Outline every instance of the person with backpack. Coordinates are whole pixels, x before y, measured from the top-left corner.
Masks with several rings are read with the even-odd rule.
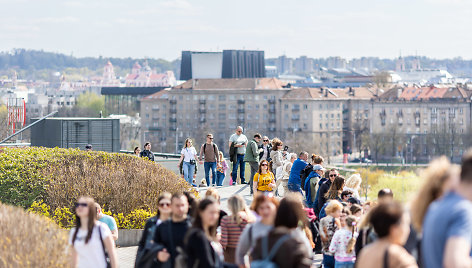
[[[219,161],[219,152],[218,147],[213,141],[214,137],[210,132],[206,137],[206,141],[201,147],[199,156],[200,160],[199,164],[204,164],[205,178],[208,186],[210,186],[210,168],[212,176],[211,186],[215,186],[217,183],[217,173],[216,175],[217,164]],[[204,161],[201,160],[204,159]]]
[[[293,192],[300,193],[303,197],[303,193],[301,187],[301,172],[308,164],[307,159],[308,161],[308,153],[304,151],[299,154],[299,158],[296,160],[294,162],[291,169],[288,184],[288,191]]]
[[[247,225],[243,231],[239,239],[236,251],[236,265],[242,266],[249,267],[249,262],[246,258],[251,252],[259,238],[267,235],[269,231],[273,229],[276,212],[279,205],[279,201],[275,197],[271,197],[261,194],[256,194],[251,205],[251,209],[261,218],[257,222]]]
[[[258,239],[251,255],[253,260],[251,263],[251,268],[274,267],[286,268],[297,267],[311,267],[312,263],[312,250],[307,238],[303,231],[298,228],[300,223],[306,223],[307,219],[300,196],[290,195],[282,199],[275,218],[275,227],[265,236]]]
[[[334,253],[335,263],[335,268],[354,268],[356,257],[354,249],[355,242],[358,235],[356,231],[357,219],[355,216],[347,216],[345,220],[346,225],[342,228],[337,230],[334,234],[329,247],[329,251]]]
[[[154,267],[161,267],[161,265],[174,267],[176,257],[179,253],[177,249],[184,246],[184,237],[191,225],[188,219],[189,203],[188,198],[183,194],[177,193],[172,195],[171,202],[171,215],[170,219],[160,224],[157,228],[154,235],[154,242],[163,246],[161,248],[157,253]]]
[[[223,249],[217,239],[217,226],[220,208],[219,204],[213,197],[207,197],[199,202],[198,209],[192,228],[189,229],[185,237],[184,254],[178,261],[178,267],[207,268],[209,267],[216,268],[223,267]]]
[[[169,192],[164,192],[159,195],[158,200],[158,206],[157,215],[148,219],[145,224],[144,230],[141,238],[138,244],[138,248],[136,257],[135,266],[136,268],[147,267],[151,267],[154,260],[155,255],[161,246],[155,243],[153,239],[156,230],[159,225],[163,222],[169,219],[171,215],[171,200],[172,196]]]
[[[253,190],[256,194],[256,192],[261,193],[268,194],[273,192],[276,186],[275,177],[273,173],[269,171],[269,163],[266,159],[260,162],[260,163],[258,172],[257,172],[254,177]]]
[[[258,169],[259,165],[259,153],[258,144],[261,140],[261,135],[258,133],[256,133],[251,141],[248,142],[246,149],[246,153],[244,157],[244,162],[249,164],[251,171],[251,176],[249,181],[250,187],[250,193],[253,194],[253,179]]]
[[[113,268],[118,267],[118,261],[115,249],[115,245],[110,230],[106,224],[98,221],[97,218],[97,209],[94,200],[88,197],[80,197],[75,204],[75,214],[76,222],[75,227],[71,229],[69,237],[69,243],[71,246],[71,266],[81,268],[96,267],[100,268],[111,267]]]
[[[321,219],[319,228],[322,245],[323,261],[323,268],[335,268],[335,260],[333,254],[329,249],[330,244],[334,234],[341,226],[340,218],[341,216],[343,207],[341,203],[335,200],[333,200],[327,205],[326,210],[327,216]]]
[[[304,184],[304,188],[306,196],[306,201],[309,208],[313,208],[314,206],[315,199],[316,195],[316,187],[323,176],[324,176],[325,170],[320,164],[316,164],[312,167],[312,171],[310,174],[306,179]]]

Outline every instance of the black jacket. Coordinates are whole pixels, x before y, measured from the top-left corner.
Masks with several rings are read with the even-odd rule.
[[[213,249],[210,242],[203,231],[203,230],[197,228],[193,228],[188,231],[185,240],[185,251],[188,256],[188,267],[195,267],[202,268],[213,267],[217,268],[222,266],[221,262],[217,253]]]
[[[140,153],[140,157],[148,157],[149,160],[154,161],[154,155],[151,151],[147,150],[144,150]]]
[[[272,147],[271,143],[270,145],[269,143],[268,146],[267,161],[269,162],[271,161],[270,154]],[[263,156],[264,152],[263,151],[259,153],[259,158],[260,160]],[[257,148],[262,149],[263,149],[263,144],[262,144]]]
[[[321,211],[322,208],[324,204],[325,204],[327,200],[325,197],[325,195],[328,191],[332,183],[330,179],[329,179],[321,185],[319,189],[318,202],[318,211]]]
[[[168,220],[160,224],[157,229],[155,233],[154,238],[155,243],[158,243],[163,245],[171,255],[170,262],[171,266],[169,267],[174,267],[175,258],[178,254],[177,250],[178,246],[183,248],[184,243],[183,243],[185,235],[190,227],[190,222],[188,219],[181,222],[172,222],[172,220]]]

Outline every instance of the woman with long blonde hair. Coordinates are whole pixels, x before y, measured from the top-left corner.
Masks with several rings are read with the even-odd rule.
[[[423,178],[424,183],[418,192],[417,196],[413,200],[410,206],[412,223],[417,232],[421,232],[424,217],[428,208],[431,203],[440,197],[445,193],[455,188],[459,182],[459,176],[460,168],[450,163],[447,157],[443,156],[434,160],[433,160],[420,176]]]
[[[234,195],[228,199],[228,207],[231,212],[231,215],[223,217],[221,221],[221,244],[224,250],[224,258],[227,263],[235,264],[235,257],[237,245],[242,232],[248,223],[254,221],[251,213],[247,207],[244,199],[239,195]]]
[[[344,191],[349,190],[351,190],[353,193],[353,197],[357,198],[355,199],[360,199],[359,191],[362,181],[360,174],[356,173],[352,175],[345,181]]]
[[[181,151],[181,156],[179,160],[178,167],[182,164],[184,176],[184,178],[188,183],[192,185],[193,181],[193,177],[198,159],[197,152],[194,146],[193,145],[192,139],[188,138],[185,140],[185,144]],[[183,165],[182,163],[183,160]]]

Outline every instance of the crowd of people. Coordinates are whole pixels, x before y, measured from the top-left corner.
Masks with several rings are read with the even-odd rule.
[[[139,244],[136,260],[136,267],[273,267],[312,267],[314,254],[323,254],[322,266],[327,268],[378,267],[472,267],[472,151],[465,154],[461,166],[452,165],[446,157],[433,160],[421,175],[424,182],[416,197],[406,206],[397,202],[391,189],[386,188],[379,190],[376,201],[361,199],[359,192],[362,181],[360,174],[353,174],[346,179],[336,168],[326,169],[323,156],[305,153],[291,154],[278,137],[271,140],[256,133],[250,142],[242,133],[242,128],[238,127],[229,144],[233,167],[231,180],[235,183],[239,166],[241,183],[252,183],[249,188],[253,192],[252,204],[248,207],[244,198],[236,193],[227,200],[228,211],[221,210],[218,188],[210,187],[199,201],[191,193],[161,193],[158,199],[159,205],[157,215],[146,222],[145,229]],[[76,203],[77,227],[72,229],[70,237],[75,262],[89,264],[93,262],[102,267],[107,263],[116,268],[116,254],[113,246],[117,236],[113,231],[113,223],[101,213],[100,207],[89,198],[82,197]],[[210,186],[210,175],[215,186],[221,184],[220,172],[222,155],[213,141],[213,136],[209,133],[206,143],[200,147],[200,154],[193,148],[191,140],[187,140],[179,164],[183,166],[184,176],[189,182],[195,171],[187,166],[193,161],[202,161],[205,165],[206,180]],[[242,163],[249,162],[252,177],[246,182]],[[278,193],[280,184],[284,189]]]

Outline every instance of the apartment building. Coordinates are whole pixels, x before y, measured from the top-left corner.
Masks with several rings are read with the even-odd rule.
[[[374,92],[367,88],[345,89],[311,88],[294,88],[281,99],[281,108],[282,137],[299,149],[304,149],[327,156],[338,155],[349,150],[356,150],[356,133],[359,137],[361,132],[368,132],[371,110],[370,100],[374,96]]]
[[[370,127],[371,133],[389,137],[384,142],[379,144],[380,158],[388,159],[392,157],[399,157],[406,158],[407,162],[425,162],[438,155],[447,155],[454,161],[458,161],[469,143],[468,139],[471,129],[471,103],[470,99],[472,92],[468,90],[456,87],[439,88],[433,87],[415,87],[393,88],[372,101],[372,107],[373,119]]]
[[[154,94],[144,98],[141,103],[141,112],[143,133],[142,142],[149,140],[160,150],[170,152],[179,151],[187,137],[195,138],[197,143],[203,143],[207,132],[213,133],[217,144],[227,153],[227,140],[233,134],[236,127],[240,125],[244,127],[246,135],[250,136],[257,132],[273,137],[279,136],[281,126],[280,117],[280,100],[290,89],[282,82],[274,78],[249,78],[247,79],[192,79],[178,86]]]

